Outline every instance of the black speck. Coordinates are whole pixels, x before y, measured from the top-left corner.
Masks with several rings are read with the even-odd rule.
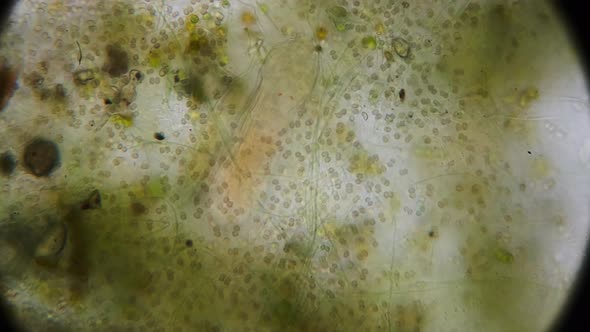
[[[110,98],[105,98],[104,100],[104,104],[106,105],[110,105],[114,103],[113,102]]]
[[[60,100],[62,100],[66,98],[67,97],[67,93],[63,84],[57,84],[55,87],[55,97]]]
[[[156,132],[154,135],[154,137],[155,139],[160,141],[165,139],[165,135],[164,134],[160,132]]]
[[[180,79],[177,73],[174,77],[174,82],[177,83],[181,80]]]
[[[319,53],[323,51],[321,50],[323,50],[321,45],[316,45],[315,47],[315,51]]]
[[[16,160],[15,156],[11,153],[7,151],[7,152],[2,153],[0,156],[0,173],[5,176],[10,176],[14,171],[16,167]]]
[[[135,77],[138,81],[142,79],[143,75],[140,71],[138,71],[135,73]]]
[[[59,166],[60,160],[60,153],[57,144],[52,141],[42,138],[34,138],[25,147],[23,158],[25,168],[34,175],[38,177],[47,177]]]
[[[192,247],[193,245],[193,241],[190,239],[189,239],[185,241],[185,245],[188,247]]]
[[[399,92],[399,97],[401,101],[404,101],[406,96],[406,94],[405,89],[402,88]]]
[[[435,237],[435,232],[431,230],[431,231],[428,232],[428,236],[432,238]]]
[[[530,156],[532,153],[531,151],[527,151],[527,152]]]

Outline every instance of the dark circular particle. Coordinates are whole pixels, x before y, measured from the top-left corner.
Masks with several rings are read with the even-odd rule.
[[[58,147],[53,141],[41,138],[35,138],[26,145],[23,158],[26,169],[34,175],[38,177],[45,177],[50,175],[59,165],[60,157]]]
[[[0,172],[2,175],[7,176],[11,175],[14,171],[16,167],[16,160],[15,156],[11,153],[7,151],[7,152],[2,153],[0,156]]]
[[[187,241],[186,239],[185,245],[188,247],[192,247],[193,245],[193,241],[189,239]]]
[[[165,139],[165,135],[164,134],[160,132],[157,132],[154,134],[154,138],[158,140],[160,140],[160,141]]]

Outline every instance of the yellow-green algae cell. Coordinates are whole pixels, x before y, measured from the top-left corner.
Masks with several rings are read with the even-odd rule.
[[[13,156],[0,179],[0,289],[16,320],[25,330],[92,331],[146,330],[153,331],[536,331],[546,329],[556,317],[570,288],[588,230],[583,224],[589,179],[574,149],[587,139],[587,92],[576,85],[583,79],[571,46],[549,6],[538,1],[261,1],[51,1],[19,2],[0,40],[0,63],[5,83],[0,84],[0,156]],[[34,156],[35,167],[53,166],[49,175],[36,177],[24,148],[37,138],[54,143],[60,159],[51,164],[45,151]]]

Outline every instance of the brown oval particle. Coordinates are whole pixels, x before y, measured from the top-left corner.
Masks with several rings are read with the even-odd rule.
[[[14,171],[16,167],[16,160],[15,156],[11,153],[7,151],[7,152],[0,154],[0,174],[7,176],[11,175]]]
[[[157,132],[154,134],[154,138],[160,141],[165,139],[165,135],[161,132]]]
[[[41,138],[36,138],[28,143],[25,149],[23,159],[26,169],[34,175],[38,177],[47,177],[59,166],[60,156],[58,146],[53,142],[49,140]]]

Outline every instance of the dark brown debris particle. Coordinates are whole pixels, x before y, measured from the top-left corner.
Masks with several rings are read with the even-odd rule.
[[[165,135],[161,132],[156,132],[154,135],[154,137],[155,139],[160,141],[165,139]]]
[[[428,236],[433,239],[438,238],[438,236],[439,234],[437,229],[432,229],[428,232]]]
[[[136,70],[133,76],[134,76],[137,81],[141,82],[143,78],[143,76],[142,72],[141,72],[137,70]]]
[[[138,202],[133,202],[131,205],[131,209],[134,215],[137,216],[141,215],[145,213],[146,213],[147,209],[142,203]]]
[[[52,141],[42,138],[35,138],[26,145],[23,157],[24,165],[29,172],[38,177],[47,177],[59,166],[60,160],[60,156],[58,146]]]
[[[405,89],[402,88],[399,92],[399,97],[401,101],[404,101],[406,96],[406,94]]]
[[[10,176],[14,171],[16,167],[16,160],[15,156],[11,153],[7,151],[1,154],[0,155],[0,174],[4,175],[5,176]]]
[[[88,198],[81,203],[81,210],[97,209],[101,207],[101,197],[100,193],[98,189],[94,189],[91,193]]]
[[[66,98],[67,94],[67,93],[63,84],[58,84],[56,85],[55,86],[55,97],[58,99],[62,99]]]
[[[3,111],[8,102],[13,95],[17,87],[16,81],[17,79],[17,75],[15,71],[5,65],[0,65],[0,112]]]
[[[120,46],[114,45],[109,45],[106,49],[107,55],[107,59],[103,69],[110,75],[114,77],[119,76],[128,72],[129,68],[129,57],[127,53]]]
[[[193,241],[191,239],[187,239],[189,240],[186,240],[185,245],[188,247],[192,247],[193,245]]]

